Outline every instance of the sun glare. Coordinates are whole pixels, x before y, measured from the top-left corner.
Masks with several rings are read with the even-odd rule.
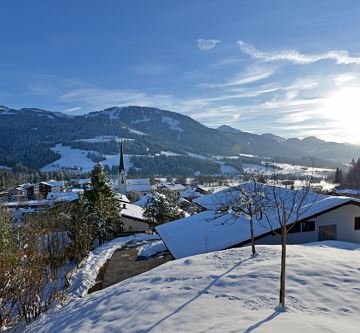
[[[357,131],[359,127],[360,115],[360,87],[352,87],[337,91],[326,100],[324,108],[325,115],[334,121],[335,125],[339,128],[349,131],[349,136],[353,136],[356,129]]]

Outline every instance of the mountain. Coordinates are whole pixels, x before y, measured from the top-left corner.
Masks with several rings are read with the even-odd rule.
[[[284,139],[273,134],[266,134],[260,135],[244,132],[226,125],[221,126],[217,129],[209,128],[187,116],[177,113],[154,108],[134,106],[122,107],[114,107],[103,110],[75,116],[34,108],[13,109],[0,105],[0,165],[12,167],[19,163],[30,168],[38,169],[59,159],[61,156],[53,146],[57,145],[65,146],[72,150],[77,149],[80,154],[91,154],[89,158],[101,160],[105,154],[118,154],[119,140],[126,140],[125,149],[126,154],[137,155],[145,157],[163,155],[174,156],[161,162],[167,163],[170,159],[174,165],[177,155],[190,157],[201,155],[203,160],[214,155],[221,156],[231,156],[241,154],[252,154],[261,158],[265,157],[284,162],[308,164],[312,155],[318,160],[317,166],[336,166],[339,162],[343,163],[360,156],[360,146],[325,141],[312,137],[301,139],[294,138]],[[187,166],[189,170],[197,171],[200,167],[198,162]],[[133,168],[137,169],[142,161],[139,157]]]
[[[310,163],[310,159],[314,157],[316,161],[324,165],[332,166],[337,163],[346,163],[354,157],[360,157],[360,146],[351,144],[331,142],[325,141],[312,136],[301,139],[297,138],[292,138],[286,139],[270,133],[260,135],[243,132],[229,126],[224,125],[217,128],[229,139],[236,142],[241,145],[241,151],[244,153],[258,155],[262,157],[269,157],[277,160],[286,159],[290,159],[298,163],[303,163],[307,160],[306,164]]]
[[[265,133],[261,135],[263,136],[270,139],[278,142],[282,142],[286,140],[286,139],[277,135],[270,133]]]

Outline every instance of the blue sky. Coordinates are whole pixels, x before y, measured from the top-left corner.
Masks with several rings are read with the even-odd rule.
[[[340,0],[295,1],[287,0],[262,0],[244,1],[216,0],[199,1],[75,0],[50,1],[38,0],[1,0],[0,5],[0,104],[15,108],[34,107],[74,114],[84,113],[116,105],[135,105],[152,106],[183,113],[211,127],[226,124],[247,131],[258,133],[272,132],[286,137],[314,135],[328,140],[359,143],[358,126],[360,119],[360,2]]]

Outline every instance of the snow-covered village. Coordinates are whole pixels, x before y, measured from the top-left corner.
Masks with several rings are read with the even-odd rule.
[[[0,86],[0,333],[43,333],[84,332],[107,333],[184,332],[247,333],[276,332],[353,333],[359,331],[360,299],[360,138],[358,129],[360,101],[360,47],[358,41],[360,3],[355,0],[327,0],[294,2],[282,0],[228,1],[87,1],[4,0],[0,2],[1,21]]]

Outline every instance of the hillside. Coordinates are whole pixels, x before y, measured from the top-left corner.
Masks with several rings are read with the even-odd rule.
[[[123,107],[115,107],[82,115],[75,116],[33,108],[13,109],[2,106],[0,110],[0,165],[12,167],[19,163],[29,168],[51,170],[61,167],[76,169],[76,164],[64,165],[55,162],[61,158],[67,159],[71,157],[61,155],[66,150],[73,158],[75,149],[92,165],[91,161],[112,160],[110,165],[116,165],[116,155],[119,149],[119,141],[126,140],[125,154],[142,157],[157,156],[157,168],[167,172],[172,171],[177,164],[189,166],[186,172],[182,168],[175,172],[187,174],[197,171],[204,173],[220,173],[219,165],[205,159],[212,156],[232,156],[242,154],[256,155],[260,158],[271,158],[279,162],[306,165],[311,164],[311,156],[315,156],[315,164],[319,167],[335,167],[360,155],[360,146],[326,142],[312,137],[303,139],[284,139],[272,134],[259,135],[245,132],[226,126],[215,129],[209,128],[187,116],[177,113],[153,108],[133,106]],[[139,165],[155,162],[134,159],[134,172],[149,174],[155,173],[149,165],[146,170],[139,171]],[[200,157],[204,162],[194,161]],[[248,163],[243,157],[240,162]]]
[[[288,246],[287,289],[287,311],[277,311],[280,255],[280,246],[258,246],[258,257],[250,257],[250,248],[243,248],[205,254],[169,262],[148,272],[124,281],[103,290],[81,298],[72,298],[62,307],[44,316],[25,331],[29,333],[53,332],[240,332],[288,332],[291,325],[291,332],[333,332],[352,333],[358,331],[358,316],[360,309],[360,303],[355,301],[360,292],[359,271],[359,258],[360,247],[354,243],[330,242]]]

